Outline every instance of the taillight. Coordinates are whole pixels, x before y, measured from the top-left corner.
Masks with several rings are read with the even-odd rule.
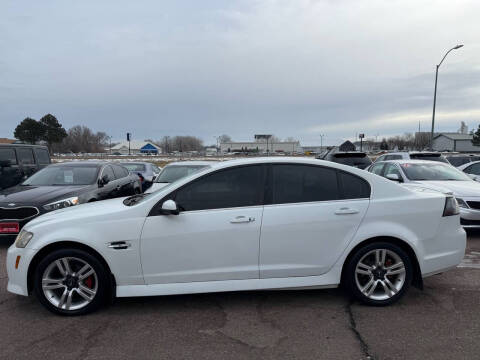
[[[460,212],[457,200],[453,197],[449,196],[450,197],[446,197],[445,205],[443,213],[443,216],[451,216],[458,215]]]
[[[0,234],[17,234],[19,231],[19,223],[13,222],[11,223],[0,223]]]

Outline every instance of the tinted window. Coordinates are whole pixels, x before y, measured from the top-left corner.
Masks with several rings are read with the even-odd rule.
[[[120,179],[125,177],[128,176],[129,173],[128,170],[121,166],[116,165],[112,165],[114,171],[115,177],[116,179]]]
[[[35,149],[35,153],[37,158],[38,163],[42,165],[45,165],[50,163],[50,159],[48,151],[44,149]]]
[[[402,156],[400,155],[387,155],[386,157],[385,155],[385,160],[398,160],[402,159]]]
[[[466,173],[476,175],[480,175],[480,163],[476,163],[468,167],[463,171]]]
[[[372,163],[369,157],[364,154],[361,153],[357,154],[352,153],[350,154],[344,154],[338,153],[340,154],[334,154],[331,160],[331,161],[347,165],[356,167],[361,169],[365,169],[367,167]]]
[[[411,154],[410,157],[412,159],[425,160],[441,162],[445,163],[449,163],[446,158],[441,155],[442,154]]]
[[[87,166],[83,167],[75,166],[69,166],[53,166],[47,167],[39,171],[22,183],[22,185],[43,186],[70,185],[88,185],[96,182],[98,169],[96,166]]]
[[[340,199],[336,170],[317,166],[295,165],[280,164],[278,165],[273,165],[273,203],[276,204],[335,200]]]
[[[342,188],[342,199],[349,199],[370,198],[370,186],[367,181],[357,176],[341,171],[339,173],[339,178]]]
[[[0,148],[0,161],[9,161],[11,165],[12,164],[17,164],[17,162],[14,149],[9,148]]]
[[[20,162],[24,164],[35,164],[34,159],[33,153],[32,149],[26,148],[17,148],[17,155]]]
[[[373,165],[370,171],[371,172],[378,175],[381,175],[383,167],[384,167],[384,163],[380,164]]]
[[[262,166],[247,166],[220,171],[204,177],[189,184],[178,190],[175,199],[180,209],[186,211],[227,208],[259,205],[263,203]]]
[[[108,177],[109,181],[113,181],[115,178],[114,172],[113,171],[111,167],[112,166],[105,166],[102,173],[102,179],[106,174]]]
[[[456,156],[452,157],[447,157],[447,159],[452,166],[458,167],[471,161],[470,157],[465,157]]]

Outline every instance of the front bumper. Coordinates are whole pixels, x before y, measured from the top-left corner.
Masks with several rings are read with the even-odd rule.
[[[461,225],[465,228],[480,228],[480,209],[476,209],[469,206],[468,208],[460,207],[460,209]],[[462,198],[467,204],[470,202],[478,202],[480,198]]]
[[[28,296],[28,267],[36,252],[35,250],[24,248],[17,248],[14,243],[8,250],[6,263],[7,267],[8,281],[7,289],[9,292],[24,296]],[[19,256],[18,267],[16,267],[17,259]]]

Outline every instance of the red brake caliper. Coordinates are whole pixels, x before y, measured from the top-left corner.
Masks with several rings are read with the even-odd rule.
[[[91,289],[93,288],[93,276],[89,276],[84,282],[87,287]]]

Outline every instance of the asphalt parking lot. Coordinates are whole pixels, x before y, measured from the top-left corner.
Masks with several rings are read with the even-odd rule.
[[[412,288],[406,297],[394,306],[382,308],[367,307],[350,301],[338,290],[282,291],[230,293],[146,298],[118,299],[114,305],[85,317],[68,318],[52,315],[34,299],[12,295],[6,291],[7,279],[5,264],[6,250],[10,244],[0,242],[0,359],[222,359],[453,359],[480,359],[480,232],[469,235],[467,254],[460,268],[426,279],[424,292]]]

